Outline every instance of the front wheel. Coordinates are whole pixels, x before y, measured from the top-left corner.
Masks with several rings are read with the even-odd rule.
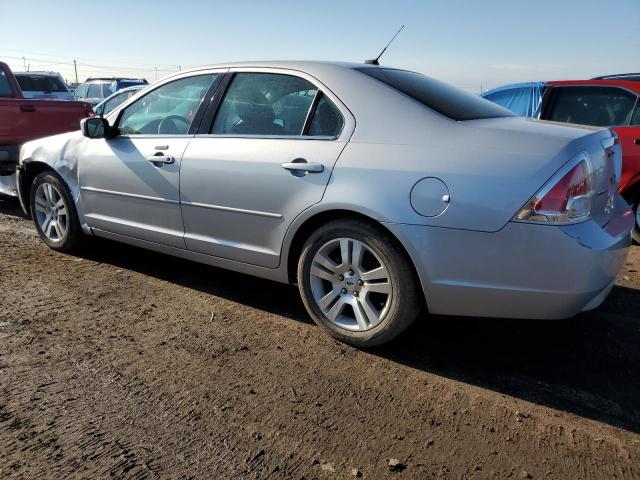
[[[298,284],[303,301],[309,313],[317,324],[339,340],[359,347],[369,347],[388,342],[404,331],[415,319],[421,310],[423,299],[417,278],[412,265],[396,239],[379,227],[357,220],[338,220],[326,224],[311,235],[304,245],[298,264]]]
[[[74,203],[68,188],[58,176],[49,171],[38,174],[31,185],[30,199],[31,213],[38,233],[42,240],[52,249],[65,252],[74,252],[81,246],[84,236],[79,223]]]

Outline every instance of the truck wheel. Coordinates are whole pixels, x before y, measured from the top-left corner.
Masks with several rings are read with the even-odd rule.
[[[48,246],[54,250],[70,253],[78,250],[85,238],[80,226],[75,206],[68,188],[60,178],[54,172],[46,171],[37,175],[32,184],[30,192],[30,198],[31,214],[40,237]]]
[[[298,264],[297,278],[300,292],[307,310],[316,323],[336,339],[360,347],[370,347],[388,342],[404,331],[415,319],[422,310],[423,296],[413,266],[396,240],[381,228],[359,220],[337,220],[324,225],[313,233],[305,243]]]

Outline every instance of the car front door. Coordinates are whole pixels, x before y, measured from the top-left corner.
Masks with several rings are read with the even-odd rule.
[[[280,250],[286,230],[296,216],[310,206],[320,201],[330,177],[332,169],[354,128],[354,119],[339,101],[306,75],[266,71],[236,71],[229,74],[232,78],[207,129],[189,144],[183,158],[181,177],[181,199],[187,248],[197,252],[269,268],[278,267]]]
[[[116,114],[115,126],[119,133],[115,138],[103,139],[90,139],[85,142],[79,155],[79,176],[82,205],[88,225],[95,229],[184,249],[184,232],[180,206],[179,181],[182,155],[192,136],[190,129],[202,117],[198,112],[202,107],[203,99],[212,93],[217,74],[212,73],[185,77],[164,83],[136,101],[126,106]]]

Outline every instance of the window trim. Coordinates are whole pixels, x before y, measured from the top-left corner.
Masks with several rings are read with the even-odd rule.
[[[549,84],[547,87],[540,104],[538,119],[543,120],[552,121],[547,118],[551,109],[555,106],[559,89],[565,88],[574,88],[578,87],[583,88],[605,88],[621,90],[625,91],[635,96],[635,103],[631,110],[632,114],[627,123],[623,125],[599,126],[595,126],[602,128],[611,128],[632,126],[630,123],[636,108],[640,108],[640,96],[638,93],[623,86],[614,85],[580,84],[561,84],[563,85]]]
[[[238,67],[229,69],[225,76],[225,80],[221,85],[208,108],[200,128],[197,133],[197,137],[212,138],[232,138],[290,140],[310,140],[339,141],[347,129],[347,119],[351,118],[355,128],[355,120],[352,114],[348,118],[344,111],[350,112],[337,96],[314,77],[304,72],[296,70],[276,67]],[[306,118],[303,130],[300,135],[259,135],[237,134],[215,134],[211,133],[216,116],[233,78],[237,73],[264,73],[285,75],[297,77],[310,82],[317,90]],[[326,95],[336,107],[342,118],[342,127],[336,136],[308,136],[303,133],[308,130],[307,122],[311,122],[313,116],[308,113],[317,105],[322,95]]]

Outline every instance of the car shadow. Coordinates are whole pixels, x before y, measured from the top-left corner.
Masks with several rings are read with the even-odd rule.
[[[435,316],[426,315],[414,324],[410,330],[390,344],[366,352],[432,374],[452,379],[602,422],[640,434],[640,290],[617,286],[601,308],[568,320],[542,321]],[[293,287],[232,272],[101,239],[95,239],[83,256],[88,259],[135,271],[186,287],[306,323],[312,323]],[[0,212],[8,213],[0,204]]]
[[[366,352],[410,367],[505,394],[640,433],[640,295],[640,290],[617,286],[601,308],[567,320],[543,321],[437,316],[426,315],[393,343]],[[186,287],[248,305],[254,308],[306,323],[312,323],[293,287],[203,265],[120,244],[116,246],[105,240],[98,240],[85,256],[93,260],[136,271]],[[282,298],[292,299],[283,303]]]

